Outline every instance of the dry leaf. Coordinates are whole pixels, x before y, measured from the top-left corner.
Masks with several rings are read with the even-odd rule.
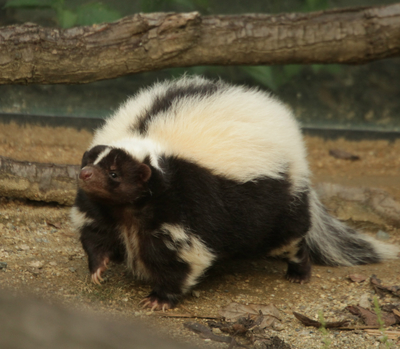
[[[261,314],[263,315],[263,320],[259,327],[262,328],[271,327],[276,320],[281,320],[280,311],[272,304],[267,305],[259,304],[251,304],[245,305],[233,302],[226,307],[220,311],[220,315],[224,317],[227,321],[231,321],[233,322],[238,320],[241,318],[245,318],[249,317],[254,320]]]
[[[349,306],[345,308],[351,312],[351,313],[360,317],[361,317],[364,322],[367,326],[379,326],[376,313],[367,309],[363,308],[359,306]],[[398,323],[394,313],[382,312],[381,315],[382,319],[384,322],[385,326],[390,326],[395,324]]]
[[[395,316],[396,320],[400,323],[400,313],[397,309],[393,309],[392,311]]]
[[[322,324],[318,321],[313,320],[299,313],[295,312],[293,312],[294,316],[301,322],[306,326],[312,326],[318,328],[322,327]],[[345,326],[349,321],[350,320],[343,320],[345,321],[333,322],[326,322],[324,326],[326,328],[336,328]]]
[[[209,328],[199,323],[193,322],[185,322],[184,325],[185,327],[194,332],[199,334],[202,338],[206,339],[210,339],[214,341],[229,343],[231,343],[233,339],[232,337],[215,335]]]
[[[381,291],[386,291],[391,293],[395,295],[396,296],[400,297],[400,286],[386,286],[382,285],[381,280],[376,277],[376,275],[372,275],[370,279],[370,283],[374,286],[376,290]]]
[[[61,227],[61,223],[55,223],[47,221],[46,220],[46,224],[49,226],[51,226],[57,229],[60,229]]]

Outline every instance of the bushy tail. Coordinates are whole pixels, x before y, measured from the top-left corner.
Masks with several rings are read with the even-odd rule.
[[[386,259],[394,259],[399,257],[399,247],[383,243],[371,237],[358,232],[342,223],[337,219],[329,215],[325,208],[320,201],[315,191],[311,189],[310,197],[311,221],[312,225],[306,236],[306,242],[310,252],[312,261],[317,264],[337,266],[347,266],[363,264],[376,263]]]

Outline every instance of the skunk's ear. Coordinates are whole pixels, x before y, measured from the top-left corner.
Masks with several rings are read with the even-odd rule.
[[[148,181],[150,179],[152,172],[149,166],[143,163],[141,163],[139,169],[139,176],[140,180],[144,183]]]

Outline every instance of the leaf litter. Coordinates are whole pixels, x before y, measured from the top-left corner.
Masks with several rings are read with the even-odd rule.
[[[280,311],[272,304],[265,305],[261,304],[242,304],[233,302],[221,310],[219,314],[224,320],[219,322],[215,321],[208,321],[208,326],[212,329],[217,329],[222,333],[226,333],[231,336],[218,336],[211,330],[202,324],[193,322],[186,322],[183,326],[199,334],[202,338],[206,338],[217,341],[230,343],[229,348],[242,347],[247,347],[237,341],[235,337],[241,337],[246,339],[251,342],[252,347],[263,349],[290,349],[290,346],[276,336],[270,336],[266,333],[265,329],[269,328],[274,329],[277,322],[281,321]]]

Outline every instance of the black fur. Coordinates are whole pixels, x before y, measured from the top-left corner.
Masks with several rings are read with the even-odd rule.
[[[154,102],[153,103],[140,119],[138,129],[141,134],[146,134],[147,129],[150,122],[160,113],[168,111],[171,107],[173,103],[183,98],[198,97],[205,97],[215,93],[216,90],[222,86],[222,82],[214,82],[208,81],[200,85],[191,85],[183,87],[172,85],[165,91],[160,95],[154,98]],[[136,125],[133,129],[136,130]]]
[[[149,300],[174,306],[184,292],[183,287],[184,281],[191,270],[189,265],[178,258],[177,252],[168,248],[167,244],[173,242],[167,233],[161,229],[163,224],[177,224],[186,228],[188,234],[192,234],[200,239],[215,256],[217,260],[228,258],[266,255],[273,250],[305,236],[310,226],[310,218],[307,191],[295,197],[291,194],[289,181],[285,179],[279,180],[268,178],[262,178],[242,184],[213,174],[208,170],[196,164],[174,157],[162,157],[159,162],[162,172],[150,165],[149,159],[145,160],[143,166],[150,167],[151,175],[146,181],[141,181],[141,176],[137,172],[141,165],[121,149],[113,149],[95,167],[104,174],[104,188],[110,193],[109,197],[96,197],[96,192],[90,191],[87,196],[82,181],[75,205],[89,217],[96,222],[81,229],[81,240],[89,259],[89,268],[92,273],[98,268],[105,256],[116,262],[121,262],[128,246],[123,245],[119,227],[135,225],[140,246],[140,260],[149,272],[154,289],[149,296]],[[300,264],[295,266],[289,264],[290,277],[308,278],[310,269],[309,260],[306,255]],[[94,160],[104,147],[94,148],[85,154],[83,164],[90,168]],[[118,182],[107,177],[112,166],[117,166],[115,170],[120,177]],[[124,195],[119,194],[121,185],[125,188]]]
[[[305,282],[310,278],[312,261],[330,265],[353,265],[376,262],[384,259],[397,257],[398,248],[372,239],[351,229],[327,213],[314,190],[310,186],[306,157],[299,130],[290,111],[274,98],[257,90],[231,86],[220,81],[214,82],[199,78],[184,78],[173,82],[159,84],[152,90],[144,91],[129,101],[95,136],[93,148],[83,155],[80,185],[73,214],[74,223],[80,231],[82,244],[89,257],[89,265],[93,281],[98,283],[109,261],[121,262],[125,259],[136,274],[153,282],[153,290],[145,302],[146,306],[161,308],[173,306],[188,289],[195,284],[207,268],[220,259],[266,255],[285,257],[288,262],[287,279],[294,282]],[[216,146],[191,148],[190,137],[198,137],[194,143],[213,140]],[[183,113],[188,107],[199,113],[193,120],[189,117],[185,122]],[[220,107],[230,103],[234,106],[237,99],[238,111],[225,107],[225,115],[220,115]],[[161,117],[165,118],[168,134],[163,134],[162,125],[156,122]],[[200,133],[192,132],[190,127],[199,127]],[[119,144],[123,149],[111,148],[110,144]],[[236,132],[224,132],[232,126]],[[202,114],[201,107],[206,108],[208,114]],[[164,154],[181,154],[182,158]],[[148,105],[146,110],[138,109],[142,105]],[[236,151],[235,144],[242,148]]]
[[[289,281],[302,283],[306,282],[310,279],[311,275],[311,271],[312,267],[311,268],[310,252],[306,243],[305,239],[302,239],[298,246],[299,248],[295,256],[297,259],[295,262],[288,259],[288,267],[286,277]]]
[[[90,199],[82,189],[78,189],[78,193],[75,201],[75,205],[81,212],[85,212],[88,218],[93,219],[94,223],[83,226],[80,231],[81,235],[80,239],[83,247],[88,256],[89,268],[90,273],[93,274],[98,268],[102,266],[103,261],[107,258],[111,261],[118,263],[122,263],[125,259],[126,251],[117,226],[115,219],[111,213],[108,206],[99,202]]]

